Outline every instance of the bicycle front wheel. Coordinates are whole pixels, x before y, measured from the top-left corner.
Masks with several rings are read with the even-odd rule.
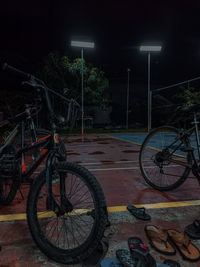
[[[174,189],[181,185],[185,180],[188,176],[191,169],[189,166],[191,166],[192,159],[190,153],[186,152],[184,148],[186,147],[185,140],[180,141],[179,136],[179,132],[176,128],[168,126],[164,126],[156,129],[151,132],[145,139],[143,143],[140,151],[139,160],[140,169],[144,178],[149,185],[158,190],[163,191]]]
[[[78,165],[67,162],[61,162],[56,164],[51,176],[52,180],[52,193],[55,200],[59,206],[63,206],[61,192],[64,192],[61,188],[61,179],[63,184],[63,179],[64,177],[64,182],[66,202],[66,208],[71,207],[70,211],[65,210],[61,215],[49,209],[47,204],[46,181],[46,171],[41,172],[32,185],[29,194],[27,206],[27,218],[30,230],[33,238],[40,249],[44,253],[50,258],[58,262],[66,264],[73,264],[81,262],[84,259],[91,255],[95,248],[96,248],[104,233],[106,222],[105,206],[106,206],[103,192],[95,177],[86,169]]]

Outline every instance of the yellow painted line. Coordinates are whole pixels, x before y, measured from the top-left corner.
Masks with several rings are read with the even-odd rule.
[[[19,214],[14,214],[0,215],[0,222],[5,221],[10,221],[21,220],[25,220],[27,219],[26,214],[27,213],[21,213]],[[55,213],[51,211],[47,212],[38,212],[38,217],[41,218],[46,218],[55,217]],[[71,216],[79,214],[85,213],[91,210],[92,209],[77,209],[68,214]]]
[[[7,221],[23,220],[26,220],[26,213],[22,213],[18,214],[14,214],[0,215],[0,222]]]
[[[160,151],[161,151],[163,150],[150,146],[146,146],[149,148],[153,150]],[[187,157],[179,154],[174,153],[175,156],[183,158],[185,158]]]
[[[196,206],[200,205],[200,200],[191,200],[191,201],[171,202],[158,203],[150,204],[132,204],[138,208],[143,207],[144,207],[147,209],[152,209],[171,208],[183,207],[192,206]],[[26,220],[26,213],[22,213],[18,214],[14,214],[0,215],[0,222],[8,221],[25,220]],[[113,212],[120,212],[127,211],[127,210],[126,206],[114,206],[112,207],[108,207],[108,212],[112,213]],[[44,212],[39,212],[39,214],[38,214],[40,218],[48,218],[56,216],[54,215],[56,214],[52,212],[48,212],[42,213]],[[78,213],[79,214],[86,212],[87,212],[91,209],[78,209],[70,214],[72,216]]]
[[[193,206],[200,205],[200,200],[193,200],[191,201],[172,202],[157,203],[151,204],[132,204],[138,208],[143,207],[145,207],[147,209],[154,209],[167,208],[184,207],[189,206]],[[108,211],[111,212],[116,212],[127,211],[127,210],[126,206],[116,206],[112,207],[108,207]]]
[[[132,141],[123,139],[116,137],[108,135],[110,137],[114,139],[127,142],[137,145],[141,146],[143,145]],[[149,148],[153,150],[160,151],[162,150],[151,146],[146,146]],[[174,153],[175,156],[183,158],[187,158],[185,156]]]

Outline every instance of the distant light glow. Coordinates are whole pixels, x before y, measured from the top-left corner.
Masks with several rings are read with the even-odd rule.
[[[94,43],[93,42],[89,42],[77,41],[71,41],[71,46],[85,48],[94,48]]]
[[[140,47],[140,51],[145,52],[160,52],[162,48],[162,46],[150,45],[141,45]]]

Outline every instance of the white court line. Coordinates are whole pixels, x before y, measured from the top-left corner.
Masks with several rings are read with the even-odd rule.
[[[102,165],[117,164],[124,164],[135,163],[139,163],[139,160],[129,161],[108,161],[110,160],[103,162],[88,162],[78,163],[78,164],[83,166],[96,165]],[[150,162],[152,161],[146,160],[142,161],[145,162]],[[39,166],[44,167],[46,166],[43,164]]]
[[[139,167],[123,167],[119,168],[107,168],[91,169],[87,169],[92,172],[97,171],[106,171],[121,170],[136,170],[141,168]],[[157,168],[157,166],[150,166],[146,167],[146,169],[150,169]],[[169,166],[168,167],[168,168],[172,167],[176,167],[180,165],[171,165]],[[34,174],[38,174],[41,172],[34,172]]]
[[[93,169],[89,169],[89,171],[105,171],[120,170],[133,170],[140,169],[140,167],[124,167],[120,168],[105,168]],[[158,166],[149,166],[145,168],[149,169],[158,168],[156,167]],[[168,167],[176,167],[179,165],[171,165]]]

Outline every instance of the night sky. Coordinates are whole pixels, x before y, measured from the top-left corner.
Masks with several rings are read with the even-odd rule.
[[[34,72],[41,58],[46,55],[51,51],[59,51],[73,58],[80,56],[80,49],[70,48],[70,41],[74,38],[84,38],[95,42],[95,49],[85,51],[85,57],[87,61],[96,65],[102,69],[110,79],[124,76],[128,67],[132,69],[132,74],[138,82],[146,79],[147,71],[147,55],[140,53],[138,47],[141,43],[148,42],[155,42],[163,45],[162,53],[151,56],[152,82],[165,85],[200,76],[200,4],[190,1],[186,4],[182,1],[175,1],[170,5],[169,1],[67,1],[31,1],[1,1],[0,18],[0,53],[1,61],[5,60],[9,63],[28,71]]]

